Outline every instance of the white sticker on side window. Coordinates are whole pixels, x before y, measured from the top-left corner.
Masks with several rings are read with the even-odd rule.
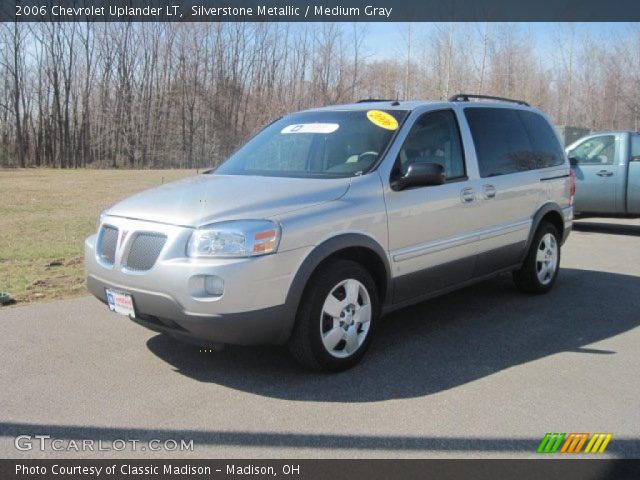
[[[296,124],[287,126],[281,130],[281,134],[300,133],[310,133],[327,134],[335,132],[339,127],[339,125],[334,123],[310,123],[306,124]]]

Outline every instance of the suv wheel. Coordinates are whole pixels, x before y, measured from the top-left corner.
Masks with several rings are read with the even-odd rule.
[[[379,301],[376,286],[369,272],[359,264],[348,260],[338,259],[321,266],[308,283],[297,314],[295,327],[289,343],[289,348],[294,357],[304,366],[316,370],[340,371],[349,368],[357,363],[364,354],[371,340],[374,325],[379,312]]]
[[[529,251],[520,270],[514,272],[513,278],[516,285],[522,292],[540,294],[548,292],[552,288],[556,281],[558,275],[560,262],[560,245],[559,234],[554,226],[545,222],[538,229],[535,235]]]

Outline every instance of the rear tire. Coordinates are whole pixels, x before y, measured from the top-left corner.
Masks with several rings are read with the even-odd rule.
[[[296,317],[295,327],[289,342],[289,350],[299,363],[310,369],[318,371],[341,371],[352,367],[362,358],[369,346],[380,309],[380,304],[376,286],[369,272],[359,263],[343,259],[330,260],[313,274],[306,287]]]
[[[529,250],[520,270],[513,272],[513,279],[518,289],[525,293],[542,294],[546,293],[552,289],[557,279],[560,263],[560,239],[557,229],[551,224],[544,221],[539,227],[535,234]]]

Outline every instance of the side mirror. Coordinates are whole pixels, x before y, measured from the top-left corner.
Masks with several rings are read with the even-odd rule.
[[[409,166],[406,173],[391,182],[391,189],[398,191],[406,188],[419,186],[442,185],[445,181],[444,167],[442,165],[435,163],[414,163]]]
[[[577,166],[578,164],[578,159],[575,157],[569,157],[569,161],[571,166]]]

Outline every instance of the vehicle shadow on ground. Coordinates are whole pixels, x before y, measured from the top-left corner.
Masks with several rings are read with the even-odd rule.
[[[586,346],[640,326],[640,295],[640,277],[586,270],[562,269],[556,288],[545,296],[525,295],[518,292],[508,275],[396,312],[384,318],[378,326],[375,340],[362,363],[351,370],[333,375],[307,372],[298,366],[283,348],[231,347],[216,353],[201,353],[198,348],[181,343],[162,335],[152,337],[147,343],[149,350],[174,367],[177,372],[199,381],[214,383],[263,396],[300,401],[337,402],[367,402],[424,396],[459,386],[511,367],[562,352],[574,352],[585,355],[608,355],[614,352]]]
[[[634,225],[610,223],[591,222],[581,221],[577,221],[573,223],[573,228],[575,231],[591,233],[599,233],[623,235],[636,236],[640,236],[640,225]]]

